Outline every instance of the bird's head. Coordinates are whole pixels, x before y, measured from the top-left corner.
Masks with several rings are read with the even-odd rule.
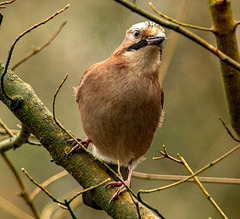
[[[114,51],[113,55],[121,57],[130,64],[139,67],[139,68],[150,67],[150,65],[159,66],[161,59],[162,47],[162,43],[166,37],[164,29],[158,24],[151,21],[148,21],[140,23],[134,25],[129,29],[126,32],[125,38],[119,47]]]

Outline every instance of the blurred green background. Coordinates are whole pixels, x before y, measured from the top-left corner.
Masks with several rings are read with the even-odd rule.
[[[19,67],[15,71],[18,76],[30,84],[46,106],[52,111],[52,101],[55,90],[66,74],[70,74],[68,79],[59,94],[57,100],[57,116],[61,123],[77,137],[85,137],[80,122],[79,114],[72,87],[77,85],[84,71],[91,65],[105,59],[116,49],[123,39],[127,28],[146,19],[134,13],[113,1],[66,1],[62,0],[40,1],[36,0],[26,1],[17,1],[1,11],[4,16],[0,31],[0,59],[6,61],[11,44],[19,34],[32,25],[46,18],[69,3],[71,4],[69,9],[46,24],[36,29],[19,41],[14,51],[11,66],[26,53],[47,40],[61,24],[66,19],[67,24],[51,45]],[[199,169],[220,156],[236,145],[228,135],[217,117],[220,116],[229,125],[228,117],[222,84],[218,59],[207,51],[181,35],[168,70],[163,86],[165,93],[165,118],[162,129],[158,130],[153,145],[146,155],[147,159],[140,164],[135,170],[148,173],[188,175],[186,169],[182,166],[165,159],[156,161],[151,159],[155,156],[159,156],[159,151],[164,143],[171,155],[176,156],[178,152],[183,156],[194,171]],[[180,219],[191,218],[199,219],[211,217],[215,219],[221,217],[202,193],[195,183],[184,183],[179,186],[159,192],[142,196],[145,200],[157,208],[168,218]],[[40,183],[64,169],[50,162],[51,157],[43,147],[25,145],[15,151],[9,151],[7,154],[19,172],[29,192],[33,191],[35,187],[21,172],[22,166]],[[240,189],[239,185],[205,184],[205,187],[229,218],[239,218]],[[29,208],[18,195],[19,187],[4,160],[0,156],[0,195],[21,209],[31,214]],[[205,172],[201,176],[228,177],[240,178],[240,152],[238,151]],[[206,27],[211,27],[211,19],[207,1],[187,1],[190,5],[184,22]],[[64,195],[75,189],[82,189],[71,176],[66,176],[46,188],[55,196],[68,198],[72,195]],[[163,13],[175,18],[182,1],[178,0],[156,0],[152,3]],[[171,183],[171,181],[155,180],[148,180],[133,178],[132,183],[133,190],[156,188]],[[78,218],[109,218],[105,212],[93,210],[82,205],[74,210]],[[58,207],[45,194],[41,193],[33,200],[40,212]],[[0,116],[9,128],[16,129],[19,122],[0,101]],[[163,62],[168,58],[164,54],[173,39],[172,32],[166,28],[167,39],[164,43]],[[240,19],[240,1],[231,0],[236,21]],[[192,30],[202,37],[215,45],[214,36],[208,32]],[[0,208],[0,218],[11,219],[15,218]],[[139,0],[137,5],[151,11],[147,1]],[[62,218],[59,214],[50,218]],[[240,37],[238,29],[237,34],[239,42]],[[65,210],[59,210],[60,214]]]

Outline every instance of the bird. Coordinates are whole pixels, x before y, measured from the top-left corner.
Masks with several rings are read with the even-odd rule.
[[[117,49],[106,60],[94,64],[86,70],[81,79],[79,85],[75,88],[76,100],[79,106],[80,115],[81,121],[87,140],[81,142],[86,146],[91,142],[93,146],[93,154],[101,160],[109,164],[118,164],[118,161],[122,167],[128,168],[128,175],[125,182],[129,187],[133,171],[144,156],[150,147],[154,138],[157,128],[162,125],[163,117],[163,90],[158,78],[160,65],[162,60],[162,44],[166,37],[164,29],[158,24],[152,21],[146,21],[135,24],[127,30],[123,41]],[[119,181],[112,181],[107,186],[118,188],[111,200],[118,198],[122,193],[126,191],[126,187]]]

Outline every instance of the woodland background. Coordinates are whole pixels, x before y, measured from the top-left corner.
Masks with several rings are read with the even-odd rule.
[[[38,54],[17,68],[14,72],[31,85],[44,104],[51,110],[54,92],[66,74],[70,74],[57,99],[57,116],[61,123],[77,137],[85,137],[80,122],[78,108],[74,97],[73,86],[77,86],[82,75],[89,66],[105,59],[114,51],[123,40],[126,29],[136,23],[147,20],[125,8],[113,1],[73,1],[55,0],[47,1],[17,1],[1,11],[4,16],[0,31],[0,59],[6,62],[9,49],[12,43],[19,34],[32,25],[46,18],[70,2],[70,8],[50,22],[38,28],[23,38],[17,45],[10,66],[25,54],[48,39],[65,19],[67,23],[62,31],[50,45]],[[237,144],[228,135],[217,117],[220,116],[230,127],[222,84],[219,61],[216,57],[190,40],[181,35],[166,75],[163,85],[165,93],[165,101],[164,105],[165,115],[163,127],[158,130],[153,145],[146,155],[147,159],[137,167],[137,171],[147,173],[189,175],[184,167],[166,159],[154,161],[152,157],[159,156],[159,152],[165,144],[169,153],[174,156],[178,153],[183,156],[194,171],[199,169],[223,154]],[[157,208],[168,218],[221,218],[199,189],[195,183],[184,183],[177,187],[144,196],[144,199]],[[30,193],[35,187],[24,175],[21,171],[22,166],[26,169],[36,181],[41,182],[64,169],[50,162],[51,158],[48,152],[42,147],[25,145],[20,148],[7,154],[17,168]],[[205,187],[229,218],[239,218],[240,189],[239,185],[205,184]],[[0,195],[25,211],[30,212],[25,203],[17,194],[19,188],[8,167],[0,156]],[[200,175],[207,176],[239,178],[240,155],[238,151]],[[185,22],[206,27],[211,27],[210,11],[207,1],[189,1]],[[57,197],[64,195],[74,189],[81,189],[71,176],[66,176],[48,187],[49,191]],[[182,1],[178,0],[151,1],[159,11],[174,18]],[[150,180],[133,178],[132,183],[133,190],[156,188],[169,183],[171,181]],[[78,218],[108,218],[105,212],[93,210],[81,204],[75,211]],[[9,128],[16,129],[19,122],[1,101],[0,103],[0,116]],[[41,192],[33,201],[41,212],[51,200]],[[215,41],[213,34],[204,31],[192,30],[214,45]],[[232,0],[233,13],[236,21],[240,19],[240,1]],[[172,31],[165,28],[167,39],[164,43],[163,62],[165,58],[164,51],[172,40],[171,35]],[[0,218],[14,219],[0,207]],[[137,1],[139,6],[151,11],[147,1]],[[238,27],[237,34],[239,44],[240,31]]]

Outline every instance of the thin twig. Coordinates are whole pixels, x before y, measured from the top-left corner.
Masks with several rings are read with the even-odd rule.
[[[56,37],[60,32],[66,23],[66,21],[61,24],[61,25],[49,39],[43,44],[35,48],[31,51],[26,54],[25,54],[23,58],[13,65],[14,66],[10,68],[13,70],[17,68],[17,67],[26,61],[34,55],[38,53],[43,49],[49,45]]]
[[[0,197],[0,208],[4,209],[7,212],[15,218],[22,219],[36,219],[36,216],[35,218],[31,216],[25,212],[21,209],[11,203],[1,196]]]
[[[15,0],[9,0],[11,1],[0,2],[0,6],[3,6],[4,5],[13,3]]]
[[[234,136],[229,129],[226,124],[221,117],[218,117],[219,121],[220,120],[227,132],[234,141],[239,142],[240,142],[240,140],[235,137]]]
[[[213,31],[213,29],[211,28],[207,28],[193,25],[184,23],[182,22],[180,22],[170,17],[169,17],[166,15],[157,10],[152,3],[151,1],[149,4],[153,11],[155,12],[162,17],[174,23],[184,27],[187,27],[199,30],[206,31]]]
[[[113,0],[121,4],[140,15],[157,23],[158,23],[163,26],[173,30],[183,35],[192,40],[220,58],[220,60],[228,64],[238,70],[240,70],[240,63],[231,58],[221,51],[219,50],[211,44],[206,41],[202,38],[192,32],[181,26],[172,22],[167,21],[164,19],[160,18],[160,17],[150,13],[148,11],[144,10],[127,0]]]
[[[13,137],[15,135],[13,133],[6,125],[1,119],[0,117],[0,125],[10,137]]]
[[[175,162],[182,164],[183,163],[179,160],[175,158],[168,154],[167,150],[166,149],[165,145],[163,145],[163,151],[160,151],[160,153],[164,156],[156,157],[152,158],[155,160],[164,159],[162,158],[167,158]]]
[[[0,128],[0,135],[9,135],[4,128]],[[20,131],[21,130],[13,129],[8,129],[12,132],[13,136],[19,133]],[[32,138],[37,138],[32,134],[29,136]],[[0,125],[1,127],[1,123],[0,121]],[[0,120],[1,122],[1,118]]]
[[[46,194],[51,198],[54,202],[59,203],[63,205],[65,205],[65,203],[57,200],[54,196],[49,193],[51,192],[49,192],[43,187],[32,178],[24,168],[21,169],[23,173],[27,176],[30,181],[37,186]]]
[[[68,202],[69,204],[76,198],[80,195],[86,192],[94,189],[101,186],[106,183],[110,181],[112,179],[109,178],[95,185],[81,191],[74,195]]]
[[[68,75],[66,75],[58,87],[55,93],[54,92],[53,102],[52,107],[53,105],[53,116],[54,120],[58,126],[62,127],[62,126],[58,120],[56,119],[55,106],[56,98],[61,88],[67,79],[68,77]],[[82,147],[84,147],[83,145]]]
[[[2,91],[4,95],[8,100],[12,101],[12,98],[8,96],[6,92],[5,91],[3,82],[4,80],[4,76],[6,75],[11,58],[13,51],[14,48],[17,42],[26,34],[30,32],[41,25],[45,24],[46,23],[52,19],[59,14],[66,10],[70,5],[68,4],[62,9],[56,12],[52,15],[46,19],[36,24],[29,28],[19,35],[13,43],[10,49],[9,53],[5,67],[4,72],[1,77],[1,83]]]
[[[177,181],[185,179],[187,176],[176,175],[172,175],[154,174],[138,172],[134,171],[133,173],[133,177],[144,179],[157,180],[158,180]],[[225,184],[239,185],[240,183],[240,179],[238,178],[229,178],[211,177],[200,177],[199,175],[198,179],[202,182],[206,183]],[[187,182],[194,182],[194,180],[192,179],[188,179]]]
[[[65,200],[65,205],[67,208],[69,212],[73,219],[77,219],[72,210],[70,206],[70,203],[66,201],[68,200]]]
[[[50,184],[54,182],[64,176],[69,175],[69,173],[68,172],[64,170],[65,171],[60,172],[49,178],[45,181],[40,184],[42,187],[46,187]],[[38,186],[30,195],[30,199],[33,200],[41,190]]]
[[[60,205],[61,204],[55,205],[55,203],[53,202],[49,202],[49,203],[45,205],[41,212],[41,218],[45,219],[46,218],[50,219],[54,213],[54,217],[57,218],[62,218],[68,217],[68,212],[66,211],[60,211],[62,210],[57,207],[59,207],[65,210],[68,210],[66,206]],[[58,197],[58,199],[63,200],[67,197],[72,196],[72,194],[73,194],[77,193],[79,189],[75,188],[75,189],[65,194]],[[78,198],[77,201],[71,203],[71,207],[73,210],[75,209],[82,204],[83,204],[83,202],[82,198]]]
[[[35,217],[35,218],[40,219],[40,216],[35,206],[32,201],[32,200],[29,196],[28,192],[27,192],[25,187],[16,169],[12,163],[6,155],[7,154],[2,153],[2,156],[9,167],[13,173],[21,189],[21,197],[23,197],[23,198],[27,204],[30,208],[32,212]]]
[[[223,218],[227,218],[227,217],[221,209],[214,200],[204,187],[197,177],[195,176],[193,176],[193,178],[200,188],[204,194],[210,202]],[[179,155],[178,156],[182,162],[183,164],[191,175],[193,175],[194,174],[190,167],[187,163],[184,158]]]
[[[139,201],[134,199],[134,198],[131,193],[129,193],[133,203],[135,204],[138,216],[139,219],[141,219],[141,215],[139,207]]]
[[[23,183],[21,178],[18,173],[16,169],[8,157],[5,153],[2,153],[2,156],[5,161],[11,170],[17,181],[21,189],[21,195],[27,204],[30,208],[32,212],[35,217],[35,218],[39,219],[40,217],[38,212],[35,206],[32,201],[32,200],[29,196],[28,192],[27,192],[24,184]],[[12,132],[0,118],[0,124],[8,134],[11,137],[15,136],[14,135]]]
[[[62,206],[66,206],[70,213],[73,219],[77,219],[76,218],[70,207],[70,205],[66,200],[63,202],[62,202],[58,200],[49,192],[43,187],[32,178],[24,168],[22,168],[23,173],[28,177],[31,182],[32,182],[42,190],[47,196],[53,200],[53,202],[59,203],[58,204],[59,206],[64,205]]]
[[[23,173],[27,176],[30,181],[32,182],[39,188],[49,197],[61,207],[65,209],[69,210],[70,213],[72,217],[73,218],[75,219],[76,218],[73,212],[70,207],[70,203],[76,198],[80,195],[84,193],[85,192],[89,191],[98,187],[101,186],[112,179],[109,178],[98,184],[90,187],[79,192],[72,197],[69,201],[65,200],[63,201],[65,202],[60,201],[52,195],[51,194],[47,189],[35,181],[28,173],[23,167],[22,169]]]
[[[187,177],[186,178],[171,184],[161,187],[149,190],[139,190],[137,194],[138,196],[138,200],[139,198],[141,199],[140,195],[143,193],[150,193],[164,190],[178,185],[185,182],[191,178],[203,172],[209,168],[213,166],[222,160],[227,157],[231,154],[236,151],[240,148],[240,145],[238,145],[236,146],[218,158],[197,171],[193,174]]]

